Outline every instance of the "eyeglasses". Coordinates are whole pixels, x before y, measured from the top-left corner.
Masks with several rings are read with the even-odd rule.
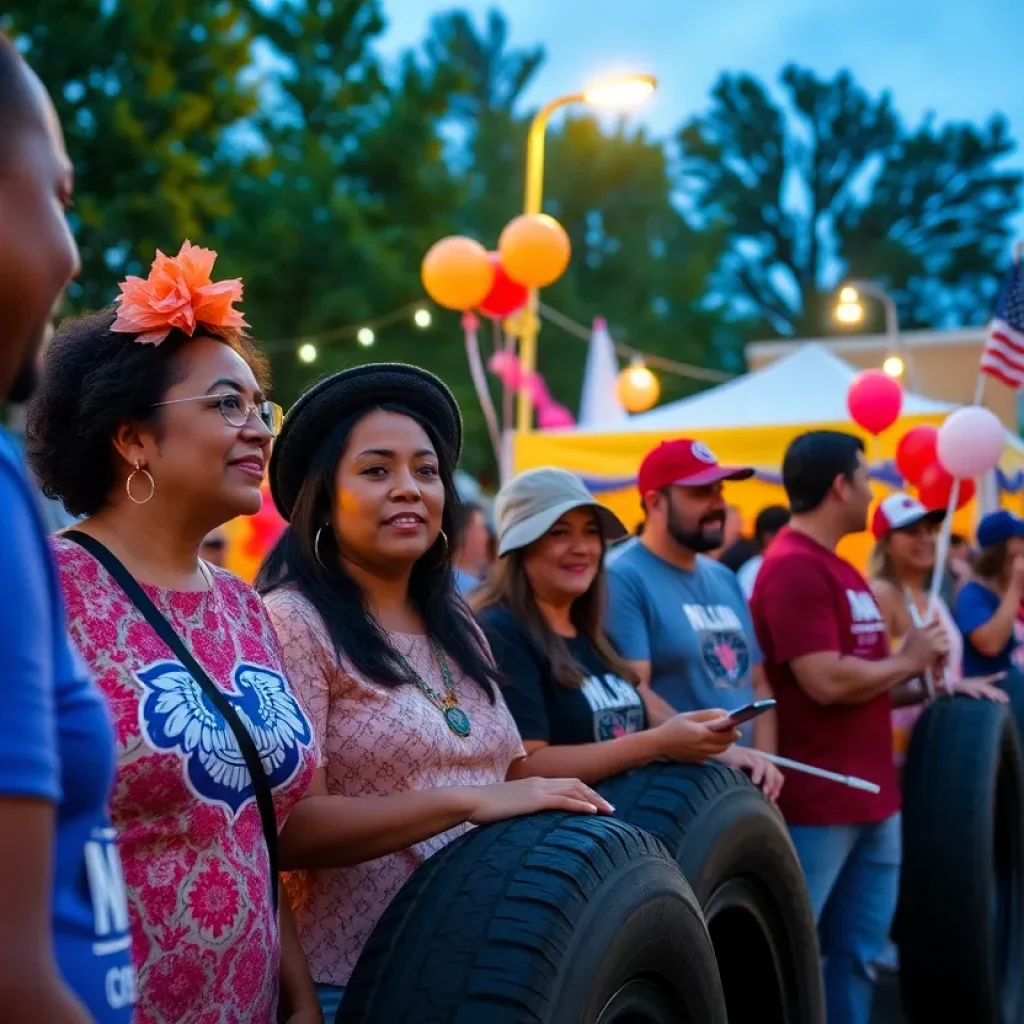
[[[241,395],[233,393],[223,393],[218,395],[206,395],[154,403],[154,408],[170,405],[204,401],[216,406],[226,423],[235,428],[243,428],[248,424],[254,413],[260,421],[275,438],[279,433],[283,422],[284,414],[280,406],[270,401],[264,401],[257,403],[247,403]]]

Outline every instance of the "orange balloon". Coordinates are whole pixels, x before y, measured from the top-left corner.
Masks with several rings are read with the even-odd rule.
[[[421,266],[421,278],[425,289],[432,300],[442,307],[463,311],[474,308],[487,297],[494,283],[495,272],[486,249],[473,239],[461,236],[449,236],[435,243],[426,253]]]
[[[660,395],[660,384],[656,376],[645,366],[631,366],[620,372],[617,382],[617,394],[620,402],[627,412],[633,414],[647,411],[656,404]]]
[[[531,288],[542,288],[551,284],[560,277],[567,267],[571,253],[570,240],[563,227],[553,218],[545,214],[524,214],[512,220],[501,233],[498,248],[504,270],[513,281]]]

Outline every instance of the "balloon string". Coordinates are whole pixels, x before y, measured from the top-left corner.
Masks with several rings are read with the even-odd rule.
[[[480,353],[477,331],[478,327],[478,319],[471,313],[465,313],[462,320],[465,336],[465,342],[468,362],[475,390],[485,418],[496,461],[500,464],[502,451],[501,436],[497,415],[489,389],[486,374]]]

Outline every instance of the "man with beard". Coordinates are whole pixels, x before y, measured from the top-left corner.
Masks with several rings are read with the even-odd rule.
[[[0,1021],[44,1021],[48,1024],[128,1024],[135,992],[124,882],[106,804],[114,776],[114,736],[104,701],[68,642],[61,598],[42,523],[22,468],[8,443],[0,436],[0,708],[0,946]],[[10,42],[0,33],[0,400],[24,401],[32,389],[38,355],[56,303],[78,268],[78,252],[64,217],[72,192],[72,172],[55,111],[44,89]]]
[[[870,781],[882,787],[880,793],[867,793],[802,774],[791,776],[779,803],[800,858],[819,929],[825,972],[828,1024],[868,1024],[871,1014],[874,968],[886,945],[897,901],[901,854],[900,803],[893,752],[891,690],[937,665],[949,650],[941,620],[906,635],[898,652],[891,655],[885,623],[866,580],[834,551],[842,537],[865,530],[872,494],[861,440],[837,431],[814,431],[795,438],[783,458],[783,479],[792,517],[768,550],[754,586],[751,607],[769,678],[777,694],[782,755]]]
[[[645,457],[639,470],[638,487],[647,517],[641,538],[608,566],[609,604],[606,629],[618,650],[636,672],[651,726],[660,724],[676,713],[712,708],[732,710],[770,695],[746,601],[733,572],[706,554],[722,546],[726,517],[722,483],[752,477],[754,469],[722,466],[706,446],[697,440],[681,439],[662,443]],[[775,750],[775,715],[769,712],[744,729],[744,739],[720,759],[746,771],[773,800],[782,788],[782,774],[758,752]]]

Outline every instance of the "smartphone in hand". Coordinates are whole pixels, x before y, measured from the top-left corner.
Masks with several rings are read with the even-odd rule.
[[[708,723],[708,727],[711,731],[720,732],[728,732],[776,707],[775,699],[768,699],[751,703],[729,712],[726,717]]]

